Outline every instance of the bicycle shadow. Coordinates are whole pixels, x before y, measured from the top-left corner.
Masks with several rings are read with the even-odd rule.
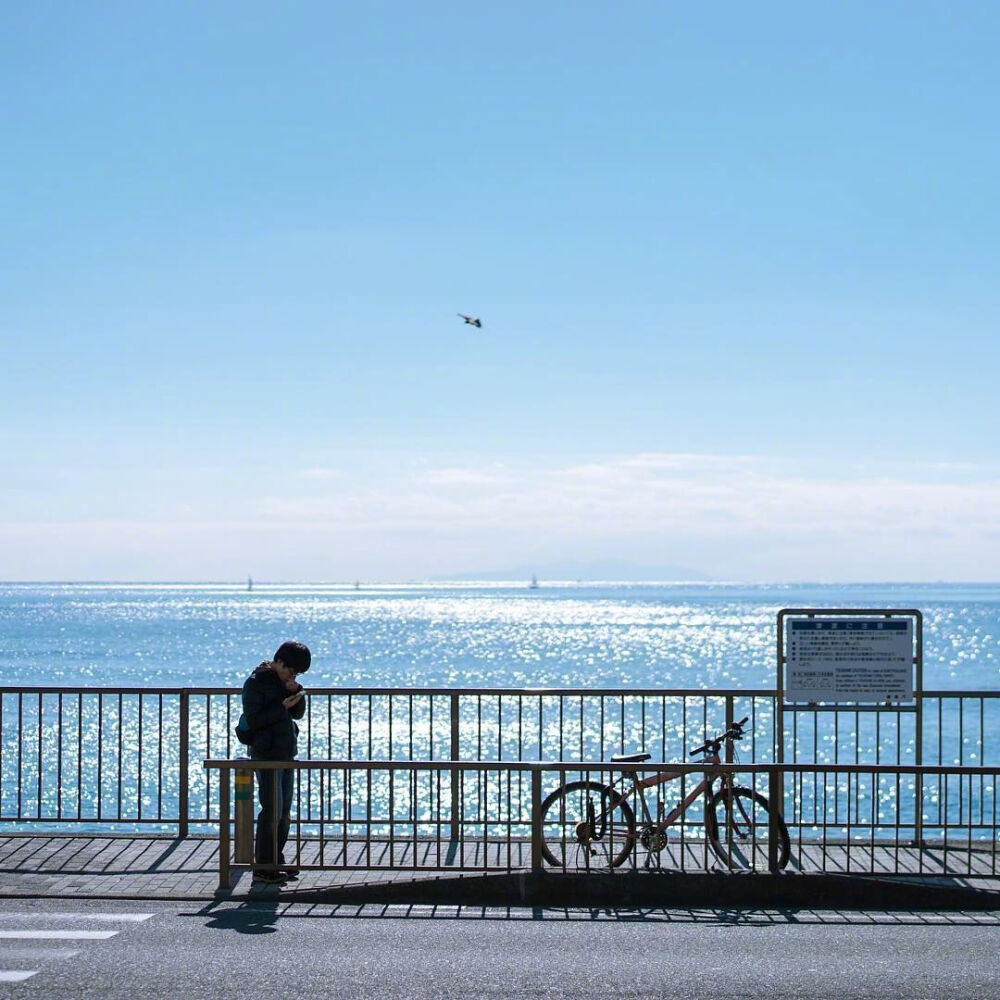
[[[598,907],[585,912],[548,908],[535,908],[543,911],[535,919],[552,919],[558,916],[568,920],[588,919],[592,921],[610,920],[618,922],[691,924],[770,927],[796,925],[850,926],[883,925],[954,926],[959,928],[1000,925],[1000,911],[909,911],[866,909],[862,910],[785,907],[772,909],[753,907],[683,907],[679,908],[661,907]]]

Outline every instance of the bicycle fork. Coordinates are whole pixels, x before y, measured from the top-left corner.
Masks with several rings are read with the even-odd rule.
[[[577,832],[578,841],[589,849],[591,855],[595,854],[596,852],[592,845],[594,841],[598,839],[596,824],[596,814],[592,796],[588,795],[586,805],[586,818],[583,823],[579,824]]]
[[[724,805],[724,811],[727,827],[726,835],[731,836],[734,841],[744,841],[750,838],[753,821],[751,817],[747,812],[743,802],[735,793],[735,787],[723,777],[720,783],[718,792],[713,796],[710,789],[708,793],[712,799],[717,796]]]

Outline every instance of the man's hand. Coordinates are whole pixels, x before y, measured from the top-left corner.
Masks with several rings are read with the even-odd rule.
[[[283,704],[286,709],[289,709],[302,699],[304,695],[301,689],[298,692],[283,699]]]

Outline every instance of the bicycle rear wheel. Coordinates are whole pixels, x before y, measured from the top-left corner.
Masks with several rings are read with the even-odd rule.
[[[624,863],[635,847],[635,819],[632,809],[622,796],[612,788],[590,781],[575,781],[555,790],[543,801],[541,809],[542,837],[542,855],[549,865],[567,871],[582,871],[618,867]]]
[[[734,787],[728,791],[724,788],[714,794],[706,819],[706,831],[710,845],[723,864],[730,868],[746,870],[768,870],[770,852],[769,826],[770,804],[766,798],[753,790],[742,787]],[[775,813],[777,859],[778,871],[789,863],[790,843],[786,825],[780,813]]]

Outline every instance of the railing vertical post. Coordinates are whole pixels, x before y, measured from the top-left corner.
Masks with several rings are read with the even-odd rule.
[[[916,644],[915,672],[916,689],[914,693],[915,721],[915,765],[923,766],[923,706],[924,702],[923,689],[923,636],[922,631],[923,617],[921,611],[915,611]],[[915,844],[918,849],[924,848],[923,823],[923,777],[918,773],[915,783],[914,828]],[[964,734],[958,732],[960,746]],[[938,764],[942,763],[939,753]]]
[[[770,872],[774,874],[779,873],[778,856],[779,846],[778,825],[779,805],[782,786],[781,774],[777,766],[773,765],[768,770],[768,796],[770,808],[768,810],[768,867]],[[752,851],[755,845],[751,845]]]
[[[726,731],[730,730],[734,723],[734,696],[728,693],[725,697],[725,727]],[[725,744],[725,763],[733,763],[733,748],[732,741],[727,740]]]
[[[458,840],[460,835],[461,804],[460,799],[460,774],[456,769],[452,769],[450,774],[451,796],[451,840]],[[460,756],[460,734],[459,721],[460,699],[458,693],[452,693],[450,697],[450,760],[457,761]]]
[[[219,889],[226,889],[230,888],[230,821],[231,817],[230,800],[230,787],[231,771],[226,768],[220,768],[219,773],[220,802],[219,829]]]
[[[190,693],[187,689],[180,691],[179,704],[179,726],[178,807],[178,836],[185,839],[189,833],[189,755]],[[228,786],[226,782],[226,795],[228,799]]]
[[[919,771],[915,774],[914,805],[914,846],[921,850],[925,847],[923,830],[924,826],[923,807],[923,773]]]
[[[279,792],[281,776],[278,769],[272,769],[268,775],[271,785],[271,854],[273,867],[269,867],[269,870],[278,871],[283,859],[279,850],[278,836],[279,819],[284,806],[283,800]],[[392,828],[390,824],[390,836]]]
[[[531,868],[533,873],[540,873],[542,869],[542,818],[541,814],[542,790],[542,770],[541,765],[535,765],[531,771]]]

